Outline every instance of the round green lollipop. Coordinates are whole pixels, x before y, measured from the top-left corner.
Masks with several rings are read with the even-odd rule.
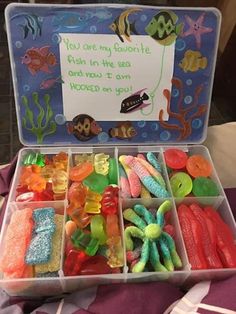
[[[170,183],[173,195],[175,196],[173,197],[179,197],[181,198],[187,196],[192,190],[192,181],[191,177],[187,174],[183,172],[177,172],[177,173],[173,175],[170,179]]]
[[[212,179],[204,177],[199,176],[193,180],[193,191],[192,189],[193,194],[197,197],[201,197],[208,196],[208,197],[213,196],[211,197],[217,196],[219,195],[219,191],[217,185]]]

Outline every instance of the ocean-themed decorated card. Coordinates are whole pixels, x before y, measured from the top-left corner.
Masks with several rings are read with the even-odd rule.
[[[90,145],[103,144],[107,145],[126,144],[198,143],[204,140],[207,128],[220,24],[220,14],[215,8],[201,8],[197,9],[105,4],[101,5],[33,5],[16,3],[8,6],[6,12],[7,28],[20,138],[24,145]]]

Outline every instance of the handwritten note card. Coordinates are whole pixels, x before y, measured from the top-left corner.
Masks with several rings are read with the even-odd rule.
[[[148,36],[134,35],[131,36],[131,42],[121,42],[116,35],[102,34],[75,34],[61,33],[60,54],[61,72],[64,83],[62,87],[64,114],[68,120],[72,120],[76,115],[84,113],[91,115],[96,121],[137,120],[158,120],[158,114],[162,107],[166,113],[166,100],[163,95],[163,89],[171,89],[171,80],[173,75],[174,55],[174,43],[170,46],[164,47]],[[138,110],[128,113],[120,113],[121,104],[124,99],[145,88],[146,95],[154,95],[151,102],[151,97],[145,102],[151,104],[142,110]],[[167,119],[169,115],[165,114],[164,118]]]

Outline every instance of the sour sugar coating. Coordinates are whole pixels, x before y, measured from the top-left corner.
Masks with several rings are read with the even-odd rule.
[[[109,161],[108,161],[110,156],[103,153],[98,153],[100,154],[95,154],[94,160],[94,164],[95,172],[103,175],[107,175],[109,170]]]
[[[166,186],[165,182],[161,174],[150,164],[146,161],[142,159],[136,158],[148,171],[159,184],[164,187]]]
[[[147,155],[147,159],[154,168],[155,168],[161,175],[162,171],[161,165],[157,159],[154,153],[150,152],[148,152]]]
[[[131,198],[131,194],[129,182],[126,174],[124,170],[124,169],[120,163],[119,164],[119,170],[120,180],[120,184],[121,196],[124,198]]]
[[[133,169],[129,167],[129,166],[125,161],[127,156],[123,155],[119,157],[119,160],[123,167],[126,173],[129,183],[130,187],[131,195],[133,198],[139,197],[139,196],[141,193],[141,183],[139,179],[139,177]]]
[[[143,199],[151,199],[152,198],[150,193],[144,185],[142,183],[141,188],[141,193],[140,197]]]
[[[156,182],[145,167],[136,159],[132,156],[127,156],[124,158],[125,163],[134,170],[146,188],[155,196],[160,198],[164,198],[169,197],[169,194],[167,190],[157,182]]]

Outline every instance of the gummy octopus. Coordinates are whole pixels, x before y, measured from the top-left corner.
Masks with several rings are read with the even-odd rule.
[[[125,230],[125,244],[127,253],[131,251],[137,254],[137,247],[136,249],[132,238],[138,238],[143,242],[141,250],[141,254],[139,260],[133,265],[131,265],[131,272],[141,272],[145,270],[146,265],[150,262],[154,270],[164,272],[173,271],[174,267],[178,268],[182,267],[182,262],[176,250],[174,241],[170,235],[163,231],[164,221],[164,214],[171,209],[171,202],[167,200],[161,204],[156,213],[156,217],[148,210],[143,205],[137,204],[134,206],[134,210],[130,208],[126,209],[123,213],[124,218],[137,226],[128,226]]]
[[[192,127],[191,124],[193,119],[199,117],[204,114],[207,110],[207,105],[205,104],[198,105],[199,96],[203,88],[203,85],[199,85],[195,90],[193,104],[185,108],[183,106],[183,100],[184,96],[183,91],[183,84],[181,80],[177,78],[173,78],[172,83],[175,87],[179,89],[180,93],[180,96],[177,104],[178,112],[173,112],[170,108],[171,94],[170,90],[166,89],[163,90],[163,94],[167,100],[167,112],[169,115],[169,117],[178,120],[180,125],[176,124],[169,123],[163,120],[164,109],[160,109],[159,115],[160,125],[164,128],[171,130],[176,130],[180,132],[180,134],[177,141],[184,140],[190,136],[192,131]],[[192,115],[188,115],[193,109],[197,109]]]

